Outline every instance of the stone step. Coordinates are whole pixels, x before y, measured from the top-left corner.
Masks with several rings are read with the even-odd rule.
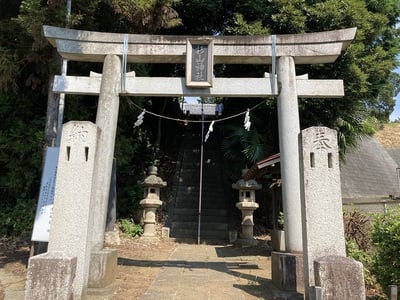
[[[176,187],[176,191],[182,193],[198,193],[200,189],[200,182],[197,180],[190,180],[193,182],[189,182],[190,178],[187,178],[185,182],[185,179],[181,179],[180,184]],[[224,189],[222,183],[215,181],[211,180],[203,180],[202,183],[202,190],[204,194],[204,192],[223,191]]]
[[[201,203],[202,209],[225,209],[225,205],[220,203],[210,202],[203,202]],[[199,205],[197,200],[197,202],[190,202],[184,203],[180,202],[176,203],[176,208],[182,208],[193,209],[197,209]]]
[[[176,192],[182,193],[182,195],[190,193],[193,194],[198,194],[199,190],[200,190],[199,183],[199,182],[182,181],[176,188]],[[222,183],[218,183],[214,181],[210,182],[206,181],[202,181],[202,188],[203,196],[205,192],[206,193],[212,194],[214,191],[219,192],[224,191]]]
[[[222,190],[216,190],[208,189],[202,191],[202,199],[203,201],[212,202],[216,202],[225,203],[224,191]],[[177,191],[176,196],[177,201],[192,202],[197,202],[199,198],[199,194],[200,195],[198,191],[193,192]]]
[[[179,173],[176,175],[179,181],[179,186],[176,187],[176,199],[171,217],[171,237],[182,238],[197,239],[199,195],[200,171],[201,138],[197,132],[192,134],[188,134],[183,137],[183,146],[180,154],[181,160]],[[213,239],[222,239],[226,240],[228,236],[228,232],[226,203],[221,168],[221,159],[219,143],[220,141],[214,137],[203,147],[203,164],[202,169],[203,173],[202,184],[202,205],[201,224],[202,238]]]
[[[202,202],[213,203],[225,203],[224,194],[222,191],[215,191],[209,190],[207,191],[203,191],[201,197],[202,195]],[[187,203],[194,202],[198,202],[200,194],[198,193],[189,193],[179,192],[181,193],[177,193],[177,202]]]
[[[196,144],[190,145],[191,144],[184,146],[183,151],[182,153],[185,155],[195,155],[199,157],[200,157],[201,151],[201,146]],[[214,149],[211,147],[206,147],[208,148],[203,148],[203,155],[206,159],[207,156],[216,158],[220,157],[220,154],[219,149]]]
[[[196,239],[198,232],[197,233],[198,227],[197,223],[183,223],[179,224],[175,224],[171,229],[171,235],[176,238],[185,238]],[[200,237],[203,239],[209,239],[228,240],[228,226],[220,229],[216,228],[210,228],[203,225],[205,224],[201,224],[200,229]]]
[[[198,193],[200,189],[199,182],[196,182],[192,184],[188,184],[183,182],[181,182],[177,188],[177,191],[183,193]],[[205,190],[213,190],[208,186],[204,187],[204,185],[203,185],[202,189]],[[222,189],[221,185],[215,184],[213,188],[215,187],[219,187],[219,189]],[[204,184],[204,182],[202,183]]]
[[[203,168],[203,174],[212,175],[210,176],[214,175],[216,177],[220,177],[221,173],[219,172],[219,168],[220,167],[216,166],[205,165]],[[187,166],[183,166],[181,169],[179,174],[181,175],[200,174],[200,167],[194,166],[193,167]]]
[[[228,240],[228,230],[205,230],[201,229],[200,232],[200,237],[203,241],[205,239],[208,240]],[[179,229],[171,230],[171,235],[173,238],[182,239],[197,239],[198,232],[197,231],[197,226],[196,228],[190,229]]]
[[[206,215],[205,215],[203,213],[201,216],[201,221],[205,223],[227,223],[227,216]],[[175,215],[173,218],[173,222],[183,223],[186,222],[197,222],[198,220],[198,215],[196,212],[196,215]]]
[[[195,184],[187,184],[182,182],[177,188],[176,191],[182,193],[189,193],[194,194],[198,193],[200,189],[199,182],[198,182]],[[215,190],[214,189],[218,191],[224,191],[223,186],[220,185],[222,184],[215,183],[211,185],[204,186],[204,181],[203,184],[202,189],[203,193],[207,191],[207,192],[211,192]],[[211,186],[212,188],[209,187]]]
[[[191,163],[200,165],[201,151],[198,149],[185,149],[181,154],[181,161],[184,163]],[[203,151],[203,165],[211,164],[215,164],[215,163],[219,164],[222,162],[223,156],[222,156],[216,151]]]
[[[200,170],[184,170],[182,169],[181,172],[180,171],[178,175],[181,183],[183,181],[189,182],[192,182],[193,185],[198,185],[200,178]],[[213,172],[208,172],[204,170],[203,171],[203,183],[207,182],[212,184],[213,182],[220,183],[222,180],[221,175],[219,172],[211,171]]]
[[[180,174],[191,173],[195,174],[199,174],[200,172],[200,164],[196,162],[188,161],[190,162],[183,162],[181,165]],[[218,177],[220,174],[219,169],[220,167],[215,163],[211,162],[211,163],[203,165],[203,174],[211,174],[209,175],[216,174]]]
[[[201,199],[202,203],[213,205],[221,205],[225,207],[226,201],[223,196],[223,192],[218,192],[220,193],[209,191],[211,192],[203,192],[202,197]],[[199,195],[197,194],[185,194],[181,193],[175,202],[180,204],[178,205],[185,205],[185,203],[191,204],[192,203],[198,203],[199,201]]]
[[[227,210],[225,209],[209,209],[205,208],[203,209],[202,210],[202,215],[207,216],[212,216],[227,217]],[[198,209],[196,208],[174,208],[174,215],[178,216],[182,215],[197,216],[198,214]]]
[[[202,191],[202,199],[205,200],[205,199],[209,202],[225,202],[224,197],[224,191],[222,190],[211,190],[207,189]],[[199,197],[199,191],[189,191],[179,190],[177,191],[178,201],[182,200],[185,202],[197,201]]]
[[[199,186],[200,180],[200,172],[192,172],[187,171],[179,173],[179,185],[195,186]],[[221,175],[216,173],[204,173],[203,171],[203,175],[202,182],[204,187],[204,184],[208,184],[213,187],[221,187],[222,182]]]
[[[217,176],[208,176],[204,175],[202,181],[203,189],[210,189],[217,188],[221,189],[223,184],[221,178]],[[200,182],[199,174],[191,174],[183,175],[181,174],[178,180],[179,180],[179,186],[199,186]]]
[[[187,161],[182,161],[181,165],[182,169],[188,170],[189,169],[199,171],[200,169],[200,160],[190,159],[185,160]]]
[[[171,230],[172,232],[176,232],[176,230],[182,230],[195,231],[197,232],[198,227],[198,223],[197,221],[195,222],[172,222],[171,225]],[[221,223],[209,222],[207,223],[202,221],[201,224],[200,229],[203,231],[228,231],[228,224],[226,223]]]

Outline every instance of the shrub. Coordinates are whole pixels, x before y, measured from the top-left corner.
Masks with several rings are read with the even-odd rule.
[[[375,215],[372,224],[372,230],[371,234],[373,243],[376,249],[372,265],[372,270],[378,281],[386,291],[387,285],[394,284],[400,284],[400,255],[399,257],[400,249],[400,208],[389,210],[386,214],[380,215]]]
[[[3,203],[0,206],[0,236],[10,236],[22,238],[29,238],[32,232],[32,226],[34,219],[35,215],[36,201],[35,199],[17,199],[15,205],[7,205]]]
[[[347,256],[362,263],[363,264],[363,268],[365,284],[367,296],[371,299],[386,299],[385,295],[383,294],[381,286],[378,283],[375,274],[371,271],[371,267],[373,262],[373,255],[371,251],[367,251],[360,249],[354,241],[348,240],[346,242],[346,248]]]
[[[143,234],[143,228],[138,224],[136,224],[132,221],[134,220],[126,219],[120,219],[117,223],[118,226],[123,233],[128,236],[132,237],[139,236]]]
[[[353,210],[351,211],[345,211],[343,215],[344,219],[344,227],[346,240],[355,243],[358,248],[364,251],[367,251],[371,249],[372,245],[370,234],[370,224],[369,217],[363,213],[357,210]]]
[[[385,297],[380,286],[377,282],[376,277],[372,271],[371,268],[373,261],[373,251],[374,251],[370,234],[370,224],[369,217],[358,210],[344,211],[344,224],[346,243],[346,248],[347,256],[356,260],[363,264],[364,278],[367,295],[373,299],[385,299]]]

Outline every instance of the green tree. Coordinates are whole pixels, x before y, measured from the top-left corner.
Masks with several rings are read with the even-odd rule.
[[[261,134],[255,129],[247,131],[243,126],[232,125],[230,126],[225,126],[225,129],[228,133],[221,146],[222,149],[226,158],[230,162],[226,165],[230,170],[232,174],[232,178],[235,179],[240,173],[241,169],[248,167],[265,157],[266,153],[266,144]]]
[[[116,14],[120,17],[120,21],[128,24],[131,32],[140,33],[147,33],[147,34],[156,32],[161,29],[174,27],[181,24],[181,20],[178,16],[178,14],[172,7],[172,5],[178,2],[177,0],[134,0],[136,1],[128,0],[110,0],[111,6]]]
[[[301,99],[299,104],[301,123],[302,128],[314,125],[324,125],[338,130],[341,153],[343,158],[348,149],[355,146],[360,137],[373,133],[374,119],[386,123],[394,107],[394,97],[398,92],[399,86],[398,75],[393,72],[398,63],[396,57],[400,52],[399,28],[395,27],[400,15],[400,4],[397,0],[387,1],[380,6],[378,1],[345,0],[309,1],[298,0],[250,1],[237,1],[233,8],[231,21],[226,22],[228,26],[224,27],[223,34],[287,34],[324,31],[353,27],[357,27],[357,34],[355,39],[347,49],[334,64],[297,66],[297,74],[308,73],[310,78],[344,79],[345,89],[345,98],[330,101],[314,99]],[[221,69],[230,75],[237,73],[239,68],[230,66]],[[245,69],[248,73],[255,72],[260,76],[262,71],[255,68],[251,71],[247,65]],[[274,110],[275,102],[270,102],[270,111]],[[225,107],[238,105],[226,102]]]
[[[24,1],[13,1],[12,5],[3,5],[0,15],[0,130],[1,151],[0,160],[0,193],[1,197],[0,210],[1,234],[18,235],[29,233],[33,219],[34,210],[38,195],[43,151],[47,145],[54,145],[54,139],[58,98],[47,98],[49,83],[54,74],[60,74],[61,61],[55,50],[43,36],[42,24],[65,27],[67,14],[65,1],[22,0]],[[89,0],[73,0],[69,26],[78,29],[133,33],[150,32],[179,24],[179,19],[171,6],[175,1],[162,0],[156,1],[118,1],[119,4],[130,3],[144,8],[137,13],[116,6],[117,1]],[[142,177],[142,171],[154,158],[153,148],[148,145],[152,143],[152,133],[144,127],[144,133],[133,132],[133,115],[137,110],[127,101],[122,104],[120,123],[117,140],[116,155],[119,159],[120,183],[124,187],[119,194],[130,200],[137,180]],[[65,120],[94,120],[97,102],[93,97],[67,96],[66,101]],[[78,74],[90,70],[101,71],[101,64],[78,64],[71,62],[68,67],[69,72]],[[148,72],[147,66],[135,66],[137,74]],[[43,128],[47,122],[51,136],[44,136]],[[49,107],[55,108],[45,122],[46,110],[50,111]],[[138,98],[133,100],[140,104],[144,99]]]
[[[398,254],[400,251],[400,209],[391,209],[386,214],[376,215],[372,224],[372,240],[376,249],[374,256],[372,269],[378,281],[382,285],[383,290],[387,290],[388,285],[395,284],[400,284],[400,259]]]
[[[356,142],[359,135],[370,134],[374,118],[386,122],[394,104],[393,95],[399,91],[399,77],[392,72],[397,64],[396,57],[399,53],[399,29],[395,27],[400,15],[400,4],[398,0],[377,1],[373,0],[272,0],[241,0],[237,1],[205,0],[176,1],[172,0],[73,0],[70,26],[75,29],[115,32],[212,35],[247,34],[280,34],[312,32],[345,28],[357,26],[358,32],[355,40],[334,64],[297,66],[297,74],[309,73],[310,78],[344,79],[346,97],[331,101],[304,98],[300,103],[301,126],[322,125],[339,129],[342,152]],[[60,74],[60,59],[53,48],[43,37],[42,24],[65,27],[67,13],[64,1],[23,0],[13,1],[11,5],[3,5],[0,14],[0,138],[3,151],[0,157],[0,192],[3,200],[1,210],[28,203],[34,203],[39,189],[41,147],[49,143],[49,139],[43,136],[44,117],[49,106],[57,107],[57,99],[48,102],[48,83],[53,74]],[[161,148],[167,149],[175,140],[171,135],[178,132],[169,121],[158,124],[155,118],[148,117],[141,130],[142,138],[132,128],[136,115],[140,113],[132,103],[170,115],[176,114],[174,99],[159,99],[152,101],[140,97],[122,100],[117,141],[117,155],[120,159],[119,168],[123,177],[121,184],[128,185],[134,183],[143,165],[141,151],[146,151],[147,140],[153,146],[158,139]],[[274,99],[239,99],[235,101],[223,99],[226,115],[244,111],[258,101],[265,101],[266,105],[252,111],[253,127],[266,149],[267,154],[277,151],[276,104]],[[96,107],[96,100],[90,97],[77,97],[67,96],[65,119],[93,119]],[[214,67],[216,76],[262,76],[269,66],[245,66],[219,65]],[[128,66],[137,73],[161,76],[184,76],[183,65],[134,65]],[[68,67],[71,74],[82,74],[92,70],[101,72],[101,64],[84,64],[71,62]],[[144,160],[152,160],[152,154],[147,151]],[[21,144],[21,139],[26,139],[26,143]],[[129,194],[126,189],[121,194]]]

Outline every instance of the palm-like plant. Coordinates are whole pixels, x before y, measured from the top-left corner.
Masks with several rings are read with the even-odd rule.
[[[254,128],[249,131],[238,125],[228,125],[225,129],[228,133],[222,142],[221,147],[227,162],[228,170],[232,176],[240,174],[240,170],[244,167],[253,164],[259,160],[263,159],[266,153],[264,137]]]

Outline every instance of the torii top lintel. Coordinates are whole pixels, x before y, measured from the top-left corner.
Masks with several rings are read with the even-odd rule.
[[[146,35],[96,32],[76,30],[44,25],[43,28],[45,36],[58,51],[63,58],[74,61],[103,62],[107,54],[124,55],[124,38],[128,36],[127,59],[128,63],[185,63],[187,40],[206,39],[213,39],[214,64],[272,64],[272,36],[182,36],[160,35]],[[276,35],[275,51],[276,57],[289,56],[293,57],[296,64],[309,64],[330,63],[334,62],[343,50],[348,46],[355,36],[356,28],[313,33],[280,35]]]

